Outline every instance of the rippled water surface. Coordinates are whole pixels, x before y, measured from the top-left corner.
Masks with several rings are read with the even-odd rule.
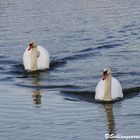
[[[126,135],[140,135],[140,94],[140,15],[140,1],[136,0],[71,0],[67,1],[63,0],[40,0],[33,1],[25,0],[20,1],[16,0],[12,1],[8,0],[0,0],[0,98],[0,139],[5,140],[36,140],[40,139],[47,140],[103,140],[106,133]],[[112,70],[112,74],[121,82],[123,88],[124,100],[111,104],[105,104],[97,103],[94,99],[95,87],[101,76],[101,72],[104,66],[110,66]],[[51,62],[49,71],[42,71],[34,73],[29,73],[25,72],[22,63],[22,55],[30,40],[34,40],[48,50],[51,56]]]

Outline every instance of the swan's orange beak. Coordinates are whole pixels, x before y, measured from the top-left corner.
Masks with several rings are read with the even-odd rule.
[[[30,43],[29,46],[28,51],[30,51],[33,47],[33,43]]]

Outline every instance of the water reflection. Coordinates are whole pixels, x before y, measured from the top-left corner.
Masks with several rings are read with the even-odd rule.
[[[113,105],[111,104],[104,104],[104,107],[106,115],[108,128],[108,134],[111,134],[109,135],[113,134],[115,137],[116,133],[115,123],[115,119],[113,113]],[[108,140],[111,140],[111,138],[108,138]]]
[[[32,98],[34,103],[36,106],[36,107],[40,107],[41,103],[41,93],[39,89],[35,89],[33,92]]]
[[[40,73],[35,73],[34,77],[35,75],[33,83],[34,84],[36,88],[33,90],[33,94],[32,97],[33,101],[37,108],[40,107],[41,107],[41,96],[40,83]]]

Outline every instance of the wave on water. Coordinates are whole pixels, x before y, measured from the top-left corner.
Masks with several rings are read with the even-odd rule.
[[[93,44],[94,47],[93,48],[91,47],[84,49],[78,50],[80,51],[73,52],[73,54],[60,59],[63,61],[74,60],[80,59],[83,59],[91,57],[95,56],[93,57],[101,55],[101,50],[106,50],[116,48],[122,46],[122,45],[121,43],[117,43],[107,42],[108,43],[104,42],[101,42],[97,44]]]
[[[112,43],[104,44],[103,42],[103,44],[96,48],[97,49],[107,49],[105,48],[109,49],[114,48],[121,46],[121,44],[116,44],[118,43],[114,44],[110,44]]]

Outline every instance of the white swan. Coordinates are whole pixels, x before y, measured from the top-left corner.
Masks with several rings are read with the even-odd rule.
[[[102,78],[98,83],[96,87],[95,94],[95,99],[98,100],[105,101],[109,101],[114,100],[118,98],[123,98],[122,88],[119,81],[116,78],[112,77],[110,68],[105,68],[103,71],[103,76]]]
[[[43,48],[42,46],[38,46],[33,42],[31,42],[25,51],[23,55],[23,63],[25,70],[32,71],[44,69],[48,69],[49,68],[50,58],[48,51]]]

